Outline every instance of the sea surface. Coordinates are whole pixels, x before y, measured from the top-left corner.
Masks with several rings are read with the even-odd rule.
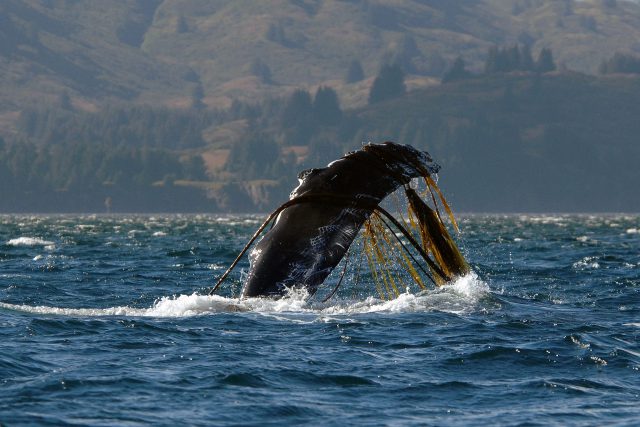
[[[237,299],[249,264],[244,258],[219,295],[207,296],[208,291],[263,220],[261,215],[219,216],[176,215],[106,216],[0,216],[0,424],[4,426],[39,425],[139,426],[144,425],[272,425],[437,425],[446,426],[493,425],[640,425],[640,215],[521,215],[461,216],[459,242],[473,269],[473,273],[437,290],[404,293],[392,301],[380,300],[368,274],[349,272],[336,296],[324,304],[322,300],[337,279],[336,273],[314,298],[296,291],[283,300]]]

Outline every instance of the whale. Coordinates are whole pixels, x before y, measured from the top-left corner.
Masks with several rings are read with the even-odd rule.
[[[438,257],[439,263],[431,259],[427,254],[429,247],[418,243],[399,221],[379,206],[387,196],[404,186],[410,199],[418,197],[409,186],[412,179],[422,177],[429,179],[441,169],[427,151],[422,151],[410,146],[388,141],[381,143],[367,143],[359,150],[351,152],[321,168],[308,169],[298,174],[299,184],[291,193],[289,200],[272,213],[254,235],[254,237],[209,293],[213,293],[252,243],[271,223],[271,227],[248,254],[250,268],[241,292],[241,298],[258,297],[283,297],[291,288],[304,288],[312,296],[344,257],[365,223],[374,212],[383,213],[419,251],[423,261],[441,282],[451,279],[451,272],[460,273],[464,271],[464,263],[455,246],[451,250],[448,245],[444,251],[454,250],[456,256],[450,258],[461,264],[455,268],[448,268],[446,255]],[[417,207],[425,212],[416,215],[418,219],[427,218],[437,222],[439,217],[424,204]],[[440,227],[435,234],[446,234],[446,229]],[[451,243],[448,233],[443,240]]]

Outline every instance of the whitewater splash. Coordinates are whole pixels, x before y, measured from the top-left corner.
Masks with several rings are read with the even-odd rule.
[[[17,238],[11,239],[5,243],[10,246],[50,246],[54,245],[54,242],[35,237],[21,237]]]
[[[414,294],[407,292],[392,300],[386,301],[371,297],[360,301],[349,301],[339,300],[327,303],[315,303],[310,301],[308,293],[302,289],[293,290],[285,297],[280,299],[258,298],[227,298],[216,295],[209,296],[197,294],[162,297],[149,308],[138,308],[123,306],[100,309],[88,308],[65,308],[45,306],[16,305],[0,302],[0,309],[5,309],[35,314],[87,317],[122,316],[127,317],[149,317],[166,318],[187,317],[220,313],[243,312],[253,312],[265,314],[284,313],[295,313],[325,315],[337,315],[394,312],[419,312],[438,311],[462,314],[475,311],[481,299],[489,294],[489,286],[474,273],[470,273],[450,284],[435,289]]]

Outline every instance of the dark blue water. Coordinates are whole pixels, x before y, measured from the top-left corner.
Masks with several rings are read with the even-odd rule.
[[[461,245],[475,273],[437,291],[402,295],[394,301],[380,301],[366,274],[354,291],[354,273],[334,300],[325,303],[296,294],[282,301],[238,300],[245,260],[220,296],[203,296],[257,227],[261,217],[161,216],[72,217],[0,216],[0,423],[9,425],[436,425],[639,425],[640,417],[640,216],[471,216],[461,218]]]

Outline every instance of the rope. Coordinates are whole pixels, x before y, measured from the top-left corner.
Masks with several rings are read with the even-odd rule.
[[[326,297],[322,300],[322,304],[328,301],[336,293],[342,282],[344,278],[347,268],[350,255],[351,251],[350,252],[351,247],[350,247],[346,254],[345,261],[340,277],[340,278],[337,284],[327,297]]]
[[[219,279],[208,295],[213,295],[249,248],[274,218],[287,208],[303,203],[320,202],[340,207],[347,207],[351,205],[356,208],[375,211],[381,213],[397,227],[417,251],[432,270],[445,279],[449,278],[436,263],[431,260],[421,246],[417,243],[413,237],[391,214],[377,204],[380,200],[371,196],[372,202],[365,202],[355,199],[350,196],[318,193],[314,194],[301,195],[284,203],[269,215],[252,237],[229,267]],[[375,204],[371,203],[375,200]]]

